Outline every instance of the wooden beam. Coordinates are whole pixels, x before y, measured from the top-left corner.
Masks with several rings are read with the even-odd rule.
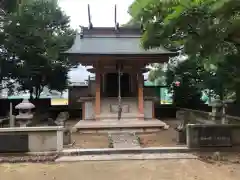
[[[169,56],[165,55],[154,56],[148,55],[150,56],[131,55],[118,56],[116,55],[75,55],[70,58],[74,58],[74,61],[76,61],[84,65],[91,65],[97,62],[98,61],[100,61],[101,64],[115,64],[117,60],[118,61],[122,61],[127,64],[138,63],[142,64],[161,63],[168,62],[169,58]]]

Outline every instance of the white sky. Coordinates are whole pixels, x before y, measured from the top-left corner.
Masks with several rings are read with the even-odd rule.
[[[78,25],[88,26],[88,17],[87,4],[89,4],[90,5],[91,17],[93,25],[97,27],[114,26],[114,6],[116,3],[117,7],[117,20],[120,24],[124,24],[129,21],[130,17],[127,11],[133,0],[58,0],[60,7],[62,7],[63,11],[65,11],[67,15],[71,17],[71,24],[73,28],[77,28],[80,26]]]
[[[130,15],[128,13],[128,8],[134,0],[58,0],[58,4],[67,15],[70,16],[71,21],[71,25],[74,29],[78,29],[80,25],[84,26],[88,26],[88,10],[87,5],[90,4],[91,19],[93,26],[98,27],[114,27],[114,6],[116,3],[117,7],[117,21],[120,25],[123,24],[127,23],[130,19]],[[70,81],[75,82],[81,82],[87,79],[87,78],[89,74],[84,67],[79,66],[79,68],[73,69],[73,70],[69,72]]]

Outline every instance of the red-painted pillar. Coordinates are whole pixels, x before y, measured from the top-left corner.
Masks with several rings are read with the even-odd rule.
[[[96,71],[96,82],[95,80],[96,84],[96,88],[95,101],[95,119],[98,120],[99,120],[100,112],[100,108],[101,104],[100,100],[101,96],[100,93],[101,91],[100,78],[101,80],[100,76],[101,76],[99,68],[97,66]]]

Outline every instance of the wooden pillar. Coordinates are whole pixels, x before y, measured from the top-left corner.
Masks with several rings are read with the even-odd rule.
[[[133,93],[133,74],[131,73],[129,73],[130,77],[130,91],[132,95]]]
[[[155,119],[155,104],[153,100],[152,103],[152,119]]]
[[[101,110],[100,108],[101,104],[100,100],[101,96],[100,98],[101,94],[100,96],[101,88],[101,76],[99,67],[96,67],[96,76],[95,78],[96,86],[95,90],[96,88],[95,101],[95,119],[98,120],[99,120],[100,110]]]
[[[103,73],[102,76],[102,92],[104,95],[105,91],[105,73]]]
[[[139,72],[138,75],[138,103],[139,115],[139,119],[144,120],[144,106],[143,91],[144,81],[142,73]]]
[[[85,113],[86,109],[85,108],[85,103],[87,102],[83,102],[82,105],[82,120],[85,120],[86,116]]]

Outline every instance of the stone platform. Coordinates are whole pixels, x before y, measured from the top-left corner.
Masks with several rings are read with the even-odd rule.
[[[130,120],[125,119],[123,120],[101,120],[97,121],[91,120],[82,120],[77,123],[73,128],[74,131],[84,132],[85,133],[104,132],[117,132],[121,131],[140,132],[154,132],[163,130],[168,128],[168,125],[162,121],[157,119],[151,120]]]

